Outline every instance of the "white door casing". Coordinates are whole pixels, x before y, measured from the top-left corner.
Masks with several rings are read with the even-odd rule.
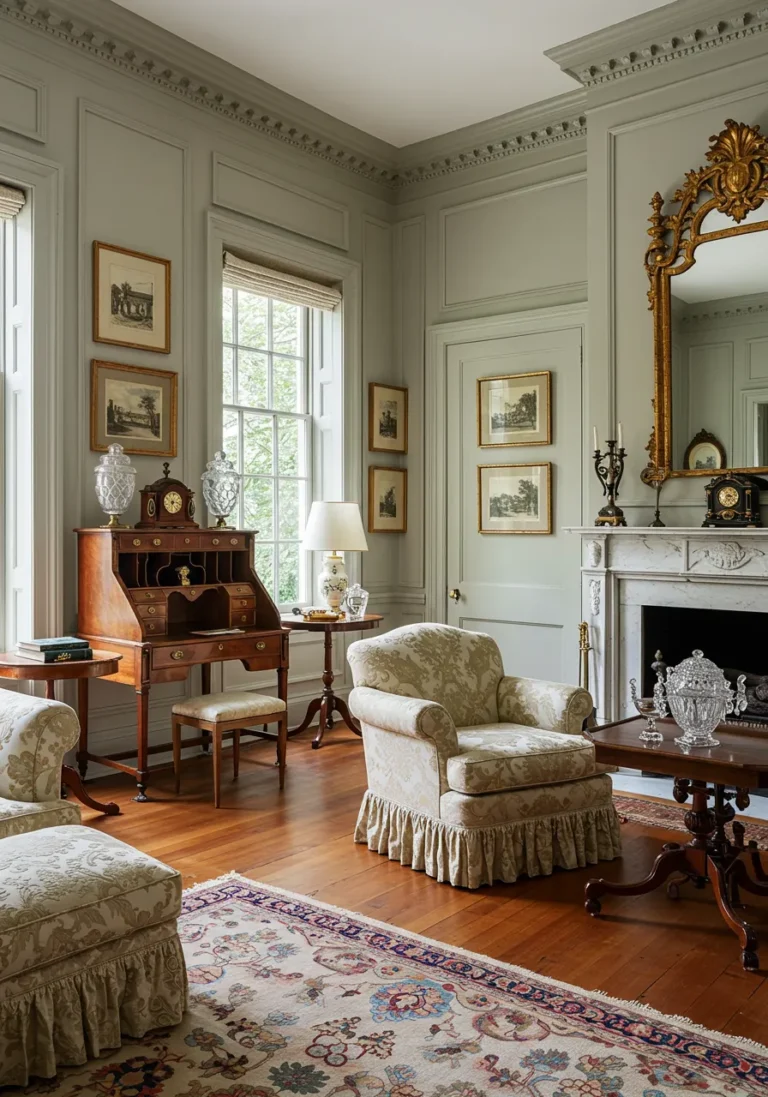
[[[433,327],[429,332],[427,378],[427,477],[428,613],[430,619],[492,634],[500,645],[507,673],[576,683],[578,675],[578,623],[580,619],[580,555],[572,537],[561,529],[582,517],[582,354],[585,310],[581,305]],[[479,448],[477,441],[476,385],[479,377],[545,371],[552,371],[552,445]],[[497,464],[552,463],[552,534],[479,534],[477,466]],[[449,589],[459,589],[459,601],[448,599]]]

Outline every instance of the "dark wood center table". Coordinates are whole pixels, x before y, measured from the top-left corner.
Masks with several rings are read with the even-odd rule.
[[[768,898],[768,878],[755,842],[744,843],[745,826],[736,819],[732,799],[741,811],[749,806],[749,790],[768,788],[768,735],[745,726],[721,724],[714,734],[721,744],[715,748],[692,748],[686,752],[674,740],[683,733],[671,719],[658,720],[658,730],[665,736],[661,744],[645,744],[637,738],[647,722],[639,716],[590,731],[598,762],[648,771],[674,777],[674,797],[681,805],[692,799],[684,820],[692,839],[686,844],[670,843],[664,845],[647,877],[633,884],[620,884],[601,879],[590,880],[585,889],[585,909],[594,916],[601,912],[601,895],[633,896],[648,893],[678,875],[682,880],[668,882],[668,895],[677,897],[680,882],[690,881],[699,889],[711,883],[721,916],[739,939],[744,969],[759,969],[757,933],[739,912],[741,890]],[[732,838],[726,833],[726,825],[732,824]]]
[[[286,615],[281,618],[281,624],[292,631],[324,632],[324,653],[323,690],[321,697],[312,699],[309,704],[304,718],[300,725],[290,730],[289,736],[296,735],[309,727],[315,715],[320,714],[318,731],[312,742],[312,749],[320,748],[326,729],[333,727],[333,713],[337,712],[346,725],[357,735],[362,735],[359,723],[351,714],[344,700],[336,695],[333,690],[333,633],[362,631],[378,627],[383,617],[377,614],[369,614],[358,620],[316,621],[307,621],[298,615]]]
[[[14,652],[0,653],[0,678],[30,681],[45,681],[47,699],[55,699],[55,682],[62,680],[78,680],[78,715],[80,726],[80,747],[87,742],[89,697],[88,685],[90,678],[117,674],[122,655],[94,650],[92,659],[57,663],[46,663],[26,658]],[[87,806],[108,815],[119,815],[119,807],[115,802],[102,803],[91,797],[86,791],[81,777],[73,767],[63,765],[61,783],[75,795],[78,800]]]

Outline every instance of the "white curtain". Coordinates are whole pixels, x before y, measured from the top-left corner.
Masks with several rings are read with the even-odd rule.
[[[318,309],[331,311],[338,306],[342,298],[341,292],[336,288],[318,283],[290,274],[264,267],[239,257],[229,252],[224,253],[224,284],[251,292],[257,295],[271,297],[292,304]]]
[[[21,190],[4,184],[0,184],[0,219],[10,219],[17,215],[24,206],[26,199],[25,193]]]

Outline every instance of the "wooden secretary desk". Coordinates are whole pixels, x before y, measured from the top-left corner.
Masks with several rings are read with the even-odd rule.
[[[149,775],[148,755],[170,749],[170,743],[148,746],[148,706],[151,684],[185,680],[191,667],[201,665],[203,692],[210,692],[210,666],[215,662],[239,659],[249,671],[276,669],[280,699],[287,701],[288,631],[281,627],[279,612],[253,568],[254,532],[225,529],[202,530],[190,522],[189,528],[78,529],[78,635],[103,652],[112,651],[122,656],[119,671],[102,680],[133,685],[137,698],[137,749],[101,757],[88,751],[86,720],[77,756],[81,776],[85,776],[89,759],[134,775],[139,790],[135,800],[145,801]],[[229,635],[199,636],[195,632],[231,628],[243,630]],[[136,757],[136,767],[125,761]]]

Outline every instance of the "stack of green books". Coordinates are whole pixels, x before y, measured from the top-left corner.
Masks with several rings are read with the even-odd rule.
[[[93,652],[87,641],[68,636],[17,642],[17,653],[23,657],[44,663],[57,663],[75,661],[89,660],[93,658]]]

